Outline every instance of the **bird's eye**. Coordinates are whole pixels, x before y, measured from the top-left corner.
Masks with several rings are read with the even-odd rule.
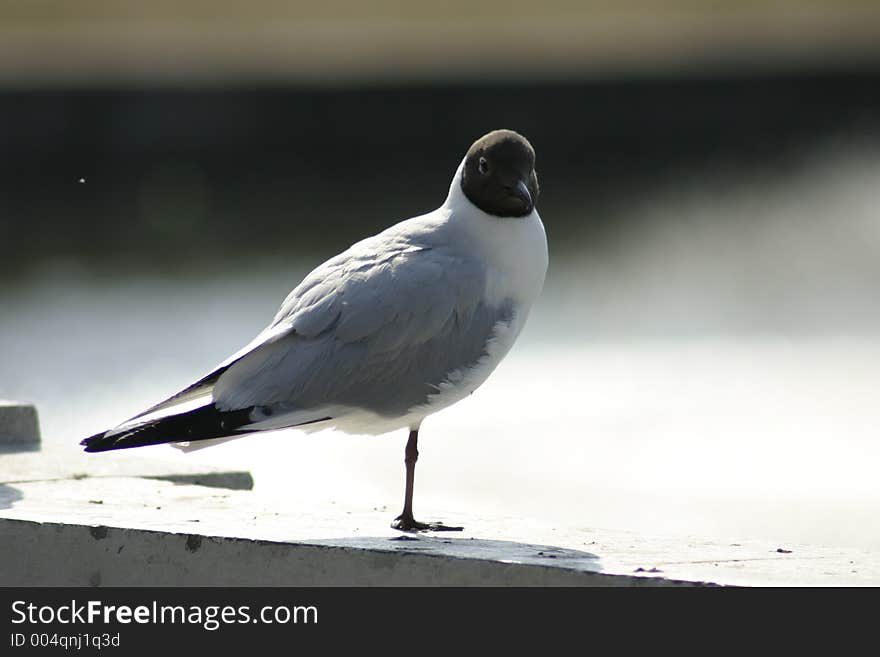
[[[480,173],[484,175],[488,174],[489,170],[489,166],[488,162],[485,157],[480,157],[478,167]]]

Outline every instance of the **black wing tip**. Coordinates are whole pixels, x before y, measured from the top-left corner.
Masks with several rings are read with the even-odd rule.
[[[141,425],[137,425],[126,431],[113,433],[109,430],[84,439],[79,443],[85,447],[84,452],[91,453],[133,448],[186,440],[186,438],[174,438],[166,436],[162,431],[164,427],[159,424],[147,423]]]
[[[251,433],[256,430],[239,429],[250,422],[250,414],[254,407],[222,412],[212,405],[179,414],[131,426],[126,430],[110,430],[101,432],[81,440],[79,444],[85,447],[84,452],[91,453],[131,448],[176,442],[190,442],[225,437],[230,435]],[[333,420],[328,416],[297,424],[292,426],[303,426]]]
[[[81,440],[78,444],[85,447],[84,451],[90,453],[107,451],[124,447],[124,445],[118,445],[114,437],[108,436],[109,431],[104,431]]]
[[[90,436],[79,443],[85,447],[85,452],[99,452],[178,442],[190,442],[223,437],[239,433],[251,433],[238,428],[250,422],[251,407],[230,411],[219,411],[213,404],[182,413],[128,426],[124,429],[113,429]]]
[[[96,447],[96,443],[97,443],[106,436],[107,432],[103,431],[86,438],[82,439],[78,444],[86,447],[85,451],[93,451],[92,447]]]

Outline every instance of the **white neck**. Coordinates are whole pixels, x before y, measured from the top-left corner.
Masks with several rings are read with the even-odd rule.
[[[464,160],[462,160],[452,180],[447,198],[439,210],[449,223],[466,232],[468,244],[477,251],[500,277],[490,277],[489,295],[500,300],[507,294],[530,305],[541,289],[546,271],[548,254],[545,233],[537,209],[522,217],[498,217],[487,213],[476,206],[465,194],[461,185]]]
[[[461,184],[463,175],[463,171],[466,157],[460,163],[452,179],[447,197],[442,207],[452,209],[460,206],[465,202],[473,205],[464,193]]]

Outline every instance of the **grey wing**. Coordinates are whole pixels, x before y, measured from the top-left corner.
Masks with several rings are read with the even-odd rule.
[[[512,305],[491,306],[484,302],[485,273],[479,262],[438,249],[411,247],[384,254],[381,259],[352,256],[331,261],[308,277],[287,301],[267,334],[273,338],[233,364],[218,378],[213,391],[217,408],[273,407],[287,412],[298,411],[301,422],[314,421],[329,406],[366,409],[385,416],[398,415],[426,401],[452,373],[476,363],[484,354],[498,323],[511,321]]]

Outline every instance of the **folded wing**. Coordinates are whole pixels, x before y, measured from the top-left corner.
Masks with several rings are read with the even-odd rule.
[[[393,417],[426,402],[451,375],[469,367],[485,355],[488,343],[500,324],[511,321],[511,305],[489,306],[484,302],[485,274],[479,263],[436,246],[414,245],[409,241],[390,242],[381,235],[361,243],[317,268],[289,295],[271,324],[253,341],[196,382],[113,429],[82,441],[92,451],[170,442],[217,439],[258,430],[326,421],[358,409]]]

